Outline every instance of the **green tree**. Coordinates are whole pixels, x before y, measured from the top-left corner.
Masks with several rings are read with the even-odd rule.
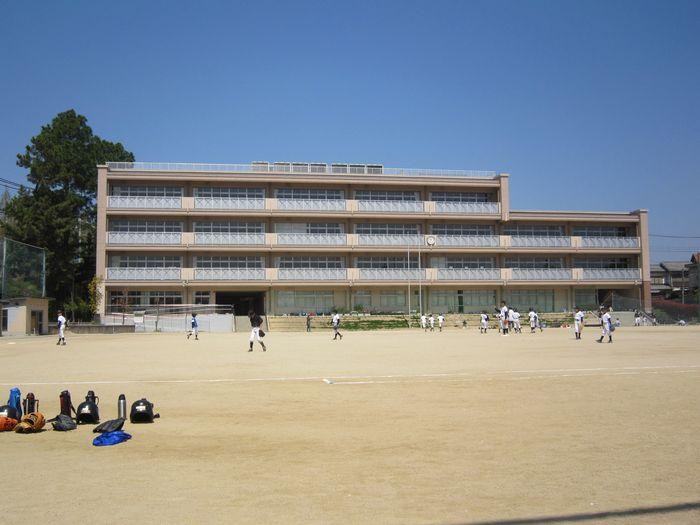
[[[17,165],[28,170],[27,179],[34,189],[22,188],[7,204],[2,226],[8,237],[47,249],[46,279],[46,293],[60,304],[87,293],[87,285],[95,274],[97,165],[110,161],[133,162],[135,157],[119,143],[113,143],[96,136],[87,124],[87,118],[72,110],[57,114],[50,124],[42,126],[40,133],[32,137],[24,152],[18,155]]]

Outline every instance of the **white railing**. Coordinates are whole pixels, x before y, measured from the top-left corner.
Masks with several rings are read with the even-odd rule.
[[[359,212],[378,212],[395,213],[399,212],[404,213],[420,213],[424,212],[424,206],[423,201],[383,201],[377,200],[375,201],[359,200],[357,202]]]
[[[440,235],[436,237],[436,247],[499,247],[500,243],[500,239],[499,236],[491,235],[475,235],[471,236],[449,235]]]
[[[585,248],[639,248],[639,239],[636,237],[581,237],[581,246]]]
[[[332,199],[327,200],[315,199],[277,199],[278,209],[282,210],[303,211],[346,211],[346,201],[343,199]]]
[[[195,244],[200,245],[263,245],[265,244],[265,233],[232,233],[198,232],[194,234]]]
[[[512,280],[531,280],[538,281],[561,280],[572,280],[573,277],[571,269],[562,268],[558,269],[554,268],[514,268],[512,271]]]
[[[261,198],[260,199],[252,198],[226,198],[194,197],[194,207],[200,209],[236,210],[261,210],[265,209],[265,200]]]
[[[182,233],[168,232],[107,232],[107,244],[114,244],[137,245],[177,245],[181,244]]]
[[[278,271],[278,279],[283,280],[321,281],[338,280],[347,280],[347,270],[344,268],[280,268]]]
[[[439,202],[435,201],[435,209],[436,213],[444,213],[475,214],[500,214],[500,203],[494,202]]]
[[[516,247],[544,247],[548,248],[563,247],[571,247],[571,238],[567,236],[511,236],[511,246]]]
[[[264,268],[196,268],[194,271],[194,280],[265,280],[266,276]]]
[[[467,281],[476,280],[499,280],[501,277],[501,273],[499,268],[439,268],[437,274],[438,280]]]
[[[381,234],[357,234],[357,241],[358,245],[371,246],[422,246],[424,243],[424,237],[421,235],[403,235]]]
[[[182,208],[182,197],[168,197],[164,196],[160,197],[150,196],[110,196],[108,204],[110,208],[131,209],[177,209]]]
[[[347,238],[346,234],[321,233],[317,234],[309,233],[277,233],[277,245],[313,245],[336,246],[347,245]]]
[[[417,169],[393,168],[371,165],[334,165],[319,163],[271,163],[263,162],[236,164],[176,163],[135,162],[107,162],[108,168],[113,171],[144,171],[189,172],[270,173],[346,174],[374,176],[385,175],[411,177],[455,177],[486,178],[491,179],[497,177],[496,171],[471,170]]]
[[[146,267],[142,268],[116,267],[109,267],[107,270],[107,280],[133,280],[137,281],[152,280],[158,281],[171,280],[179,280],[181,277],[181,268],[164,267],[156,268]]]
[[[387,280],[391,281],[400,280],[425,280],[425,269],[405,269],[363,268],[359,270],[359,280]]]
[[[629,268],[625,269],[620,268],[616,269],[582,269],[582,276],[583,280],[597,281],[614,280],[612,281],[623,280],[641,280],[639,268]]]

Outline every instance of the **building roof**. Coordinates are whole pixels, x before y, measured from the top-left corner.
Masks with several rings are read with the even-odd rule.
[[[665,271],[663,267],[659,264],[651,264],[650,267],[650,272],[655,272],[662,273]]]
[[[691,257],[690,262],[695,264],[700,263],[700,252],[695,252]]]
[[[659,265],[668,271],[673,272],[680,272],[686,270],[686,261],[662,261]]]

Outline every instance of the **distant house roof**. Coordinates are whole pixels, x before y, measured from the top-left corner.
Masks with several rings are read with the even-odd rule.
[[[681,272],[686,270],[686,261],[662,261],[660,264],[661,267],[670,272]]]
[[[662,273],[665,271],[661,266],[660,264],[651,264],[650,267],[650,272],[653,273]]]

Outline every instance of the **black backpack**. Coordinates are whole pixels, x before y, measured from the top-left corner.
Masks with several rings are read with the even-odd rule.
[[[55,431],[68,431],[76,429],[77,425],[73,419],[68,415],[63,414],[59,414],[54,418],[50,421]]]
[[[109,420],[102,423],[97,426],[93,429],[93,433],[103,433],[112,432],[116,431],[121,430],[125,422],[125,418],[116,418],[118,419]]]
[[[0,416],[3,416],[12,419],[19,420],[18,414],[16,409],[15,408],[8,405],[2,405],[4,406],[0,406]]]
[[[130,414],[130,423],[152,423],[154,419],[160,417],[159,414],[154,414],[153,408],[154,406],[151,402],[144,398],[134,402],[131,407]]]
[[[95,396],[93,391],[88,391],[85,401],[79,404],[76,413],[76,419],[79,424],[96,424],[100,422],[98,405],[99,399]]]

